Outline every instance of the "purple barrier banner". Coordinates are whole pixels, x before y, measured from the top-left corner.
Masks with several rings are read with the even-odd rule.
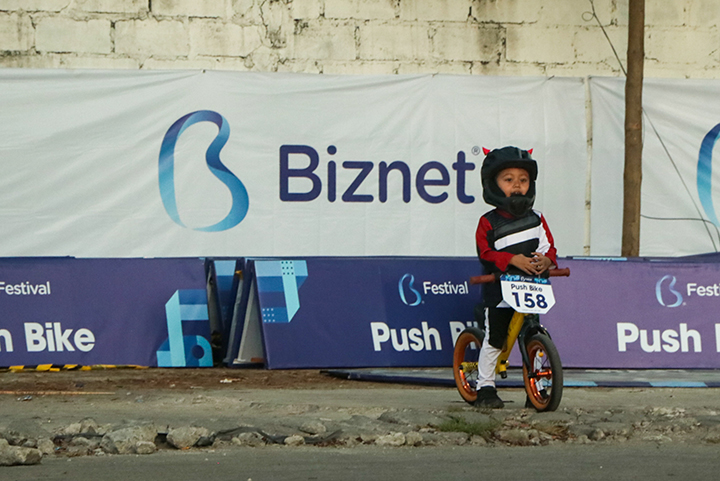
[[[470,277],[481,273],[481,267],[476,258],[309,258],[284,261],[274,260],[254,261],[267,368],[393,367],[451,366],[454,341],[460,331],[474,320],[474,308],[481,298],[480,288],[466,283]],[[571,268],[571,277],[551,279],[557,304],[540,319],[555,341],[565,368],[720,368],[720,263],[652,260],[608,260],[560,259],[560,267]],[[509,362],[519,366],[520,357],[515,347]]]
[[[0,366],[52,364],[61,365],[73,364],[84,365],[104,364],[158,366],[212,366],[204,266],[203,259],[87,259],[65,258],[2,258],[0,264]]]
[[[472,321],[474,307],[480,298],[479,288],[468,284],[468,278],[481,272],[480,264],[475,258],[308,258],[299,260],[257,260],[253,262],[259,300],[266,364],[269,369],[293,368],[407,366],[442,366],[452,362],[452,349],[455,338]]]
[[[562,259],[561,266],[571,268],[571,277],[554,279],[553,286],[557,303],[549,313],[542,317],[542,322],[549,330],[558,348],[564,366],[594,368],[720,368],[720,263],[704,262],[684,262],[656,260],[594,260]]]

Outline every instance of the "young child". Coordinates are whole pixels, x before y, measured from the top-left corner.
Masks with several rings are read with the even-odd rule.
[[[481,170],[484,202],[497,208],[484,214],[480,219],[476,234],[477,253],[487,273],[506,272],[539,276],[556,265],[556,252],[552,235],[542,214],[532,209],[535,198],[535,183],[538,171],[536,162],[530,156],[531,152],[510,146],[487,152]],[[502,408],[504,404],[497,394],[495,387],[495,371],[496,363],[508,333],[508,329],[514,310],[503,301],[499,282],[484,285],[483,303],[486,309],[485,324],[486,335],[479,356],[476,406],[488,408]]]

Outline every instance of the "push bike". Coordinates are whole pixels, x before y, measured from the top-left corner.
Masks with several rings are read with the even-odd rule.
[[[522,359],[523,379],[527,398],[526,407],[533,407],[538,411],[555,411],[560,404],[563,388],[563,371],[559,354],[548,332],[541,324],[537,313],[519,312],[532,303],[531,310],[548,312],[547,301],[543,294],[534,294],[530,286],[523,297],[511,292],[511,304],[516,310],[510,323],[507,338],[497,362],[496,372],[503,379],[507,377],[508,358],[517,339]],[[468,327],[461,332],[454,347],[453,368],[455,383],[460,394],[465,401],[472,404],[477,398],[476,386],[478,371],[478,358],[485,334],[485,329],[477,327]],[[494,273],[470,278],[470,284],[484,284],[500,281]],[[570,275],[569,268],[548,270],[550,277]],[[534,282],[550,284],[535,277]]]

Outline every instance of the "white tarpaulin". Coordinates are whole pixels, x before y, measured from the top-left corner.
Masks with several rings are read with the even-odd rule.
[[[582,255],[586,158],[584,87],[581,79],[456,76],[331,76],[221,72],[0,70],[0,256],[242,256],[381,255],[474,256],[474,233],[479,216],[489,208],[483,203],[479,177],[483,149],[514,145],[531,149],[540,166],[537,208],[546,214],[561,255]]]
[[[643,129],[643,172],[641,208],[640,256],[678,256],[718,251],[720,247],[717,218],[714,205],[720,210],[720,169],[712,170],[712,152],[718,132],[715,128],[720,122],[720,84],[717,80],[645,79],[643,91],[644,120]],[[624,151],[624,78],[591,78],[593,122],[592,205],[592,255],[619,255],[621,250]]]

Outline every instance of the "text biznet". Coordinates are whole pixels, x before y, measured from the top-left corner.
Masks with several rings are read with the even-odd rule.
[[[474,163],[467,162],[463,151],[457,152],[457,160],[451,165],[454,175],[441,162],[433,161],[422,164],[414,174],[408,164],[400,160],[388,163],[383,161],[376,164],[370,161],[354,160],[338,161],[332,157],[321,165],[320,156],[313,147],[305,145],[281,145],[280,150],[280,199],[285,202],[308,202],[319,198],[323,192],[329,202],[340,201],[354,203],[367,203],[375,201],[376,197],[381,202],[386,202],[388,198],[388,178],[400,179],[402,183],[402,198],[405,203],[410,202],[412,195],[411,185],[414,184],[416,195],[428,203],[437,204],[446,201],[450,196],[446,188],[454,181],[457,200],[462,203],[469,204],[475,202],[475,197],[466,193],[466,173],[477,168]],[[377,178],[378,192],[369,193],[363,185],[367,178]],[[339,168],[353,176],[353,181],[338,185],[338,172]],[[334,156],[337,152],[336,147],[331,145],[327,149],[328,156]],[[302,183],[302,188],[296,186]]]

